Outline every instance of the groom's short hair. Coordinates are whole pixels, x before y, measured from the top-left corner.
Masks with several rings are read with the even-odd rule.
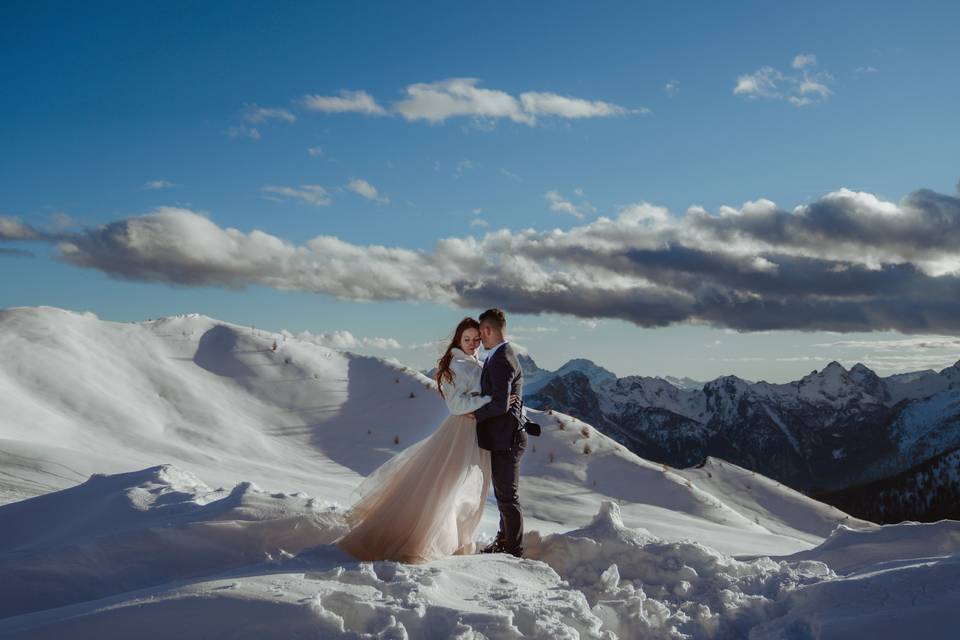
[[[488,324],[494,327],[499,331],[502,332],[506,325],[506,317],[504,311],[499,308],[492,308],[483,312],[479,317],[479,322],[482,324]]]

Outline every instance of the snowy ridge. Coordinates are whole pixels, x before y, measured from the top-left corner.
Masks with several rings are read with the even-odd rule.
[[[820,628],[823,638],[853,611],[881,613],[882,597],[864,601],[860,584],[847,586],[833,555],[809,556],[834,530],[860,532],[879,530],[762,476],[714,458],[698,468],[677,469],[639,457],[585,422],[559,411],[530,413],[544,428],[523,457],[521,486],[529,558],[462,556],[416,566],[352,561],[329,543],[341,533],[343,509],[364,473],[436,428],[446,411],[428,379],[398,363],[337,352],[289,334],[267,332],[192,314],[138,323],[112,323],[57,308],[0,310],[0,348],[13,356],[0,362],[0,399],[8,409],[0,420],[0,488],[9,500],[0,513],[0,633],[36,638],[171,637],[477,638],[776,637],[784,628]],[[957,565],[943,559],[960,550],[960,541],[922,524],[902,535],[879,538],[862,578],[879,565],[889,576],[869,588],[892,590],[895,570],[911,585],[935,578],[942,590],[916,599],[925,606],[939,607],[957,592]],[[481,523],[481,541],[496,531],[497,511],[491,501]],[[949,630],[953,609],[944,608],[931,618]],[[938,540],[936,563],[928,558],[931,535]]]

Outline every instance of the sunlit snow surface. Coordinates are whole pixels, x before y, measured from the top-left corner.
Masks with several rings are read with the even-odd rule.
[[[569,415],[532,413],[544,429],[523,458],[521,486],[528,557],[458,556],[422,565],[354,562],[330,544],[342,531],[342,514],[359,479],[402,448],[428,435],[446,415],[444,405],[422,375],[397,363],[340,353],[301,339],[194,315],[134,323],[103,322],[92,316],[44,307],[0,310],[0,503],[0,605],[0,636],[41,638],[204,637],[293,638],[683,638],[953,638],[960,618],[960,522],[871,526],[740,467],[712,458],[699,468],[677,470],[641,459]],[[495,533],[498,512],[491,500],[480,529],[483,540]]]

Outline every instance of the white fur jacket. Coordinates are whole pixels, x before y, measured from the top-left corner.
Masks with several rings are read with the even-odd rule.
[[[460,415],[470,413],[491,401],[491,396],[485,396],[480,393],[480,380],[482,369],[482,363],[476,358],[468,355],[459,348],[453,348],[450,368],[454,378],[452,383],[444,381],[442,385],[443,394],[451,414]]]

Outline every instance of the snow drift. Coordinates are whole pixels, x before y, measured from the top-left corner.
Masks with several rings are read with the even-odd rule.
[[[0,576],[0,635],[31,637],[181,637],[594,638],[808,638],[850,637],[851,623],[865,621],[878,637],[895,637],[910,624],[932,637],[946,637],[957,623],[960,522],[879,527],[855,519],[748,470],[712,458],[699,468],[677,470],[639,458],[586,424],[563,414],[532,413],[544,430],[523,459],[521,486],[529,557],[460,556],[422,565],[355,562],[330,544],[342,531],[342,513],[362,475],[438,426],[445,412],[428,379],[398,363],[337,352],[288,334],[276,334],[193,315],[136,323],[113,323],[55,308],[20,308],[0,311],[0,378],[0,464]],[[496,508],[490,503],[481,526],[482,540],[496,531]]]

